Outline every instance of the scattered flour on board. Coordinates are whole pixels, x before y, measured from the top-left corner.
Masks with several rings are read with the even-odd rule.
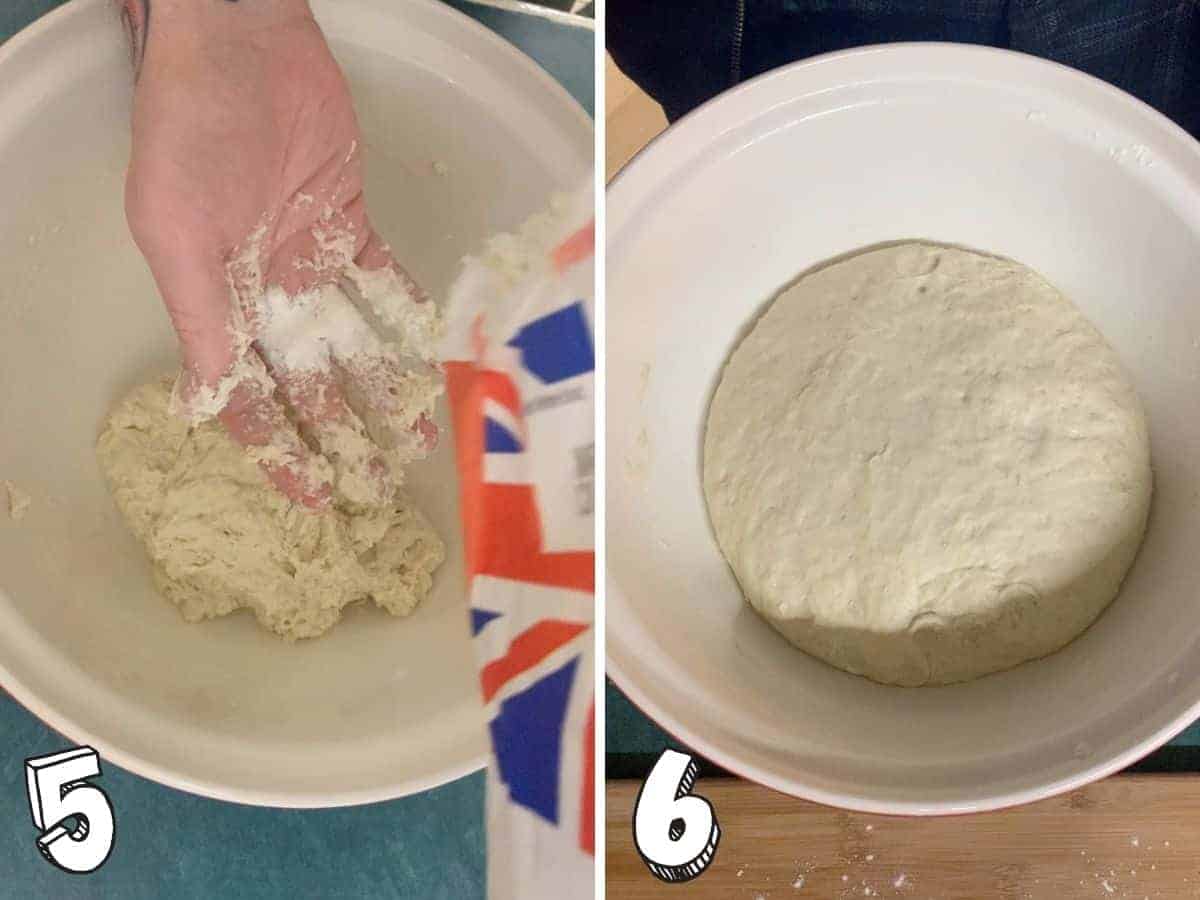
[[[899,889],[905,887],[908,883],[908,879],[907,874],[902,872],[892,882],[894,888]]]
[[[793,889],[800,890],[805,886],[807,877],[816,868],[816,864],[812,862],[802,862],[798,859],[795,860],[796,872],[792,885]]]
[[[23,519],[32,502],[31,496],[16,485],[11,481],[6,480],[2,482],[7,494],[9,516],[14,521],[19,521]]]

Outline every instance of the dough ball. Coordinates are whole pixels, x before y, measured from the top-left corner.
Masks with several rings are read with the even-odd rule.
[[[112,413],[98,441],[97,454],[118,507],[151,556],[158,588],[191,623],[248,607],[263,626],[288,639],[316,637],[335,625],[347,604],[368,599],[394,615],[409,615],[430,590],[433,573],[444,559],[444,545],[423,515],[400,490],[390,505],[374,507],[358,506],[341,499],[319,516],[297,508],[271,486],[260,469],[229,437],[216,421],[192,427],[169,412],[170,378],[136,388]]]
[[[1147,426],[1138,398],[1113,349],[1073,305],[1036,273],[1016,262],[945,246],[909,243],[872,249],[815,270],[781,293],[732,354],[712,400],[705,436],[703,486],[718,542],[752,607],[795,645],[841,669],[898,685],[943,684],[971,679],[1055,652],[1085,630],[1114,598],[1145,531],[1152,486]]]

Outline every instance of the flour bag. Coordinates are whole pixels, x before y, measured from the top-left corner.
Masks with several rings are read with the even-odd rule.
[[[547,210],[529,219],[517,232],[492,237],[478,255],[468,258],[448,300],[442,352],[455,433],[473,643],[491,743],[487,788],[488,846],[488,896],[493,900],[570,900],[593,897],[594,703],[594,232],[592,192],[588,189],[554,199]]]

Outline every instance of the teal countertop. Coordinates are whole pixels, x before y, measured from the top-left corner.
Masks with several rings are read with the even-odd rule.
[[[63,873],[42,859],[36,847],[25,784],[24,759],[69,748],[73,743],[49,729],[0,691],[0,898],[114,898],[118,900],[256,898],[407,898],[465,900],[485,897],[484,781],[481,772],[416,796],[391,802],[344,809],[304,811],[255,808],[201,798],[155,784],[101,760],[102,776],[96,783],[107,791],[116,813],[116,842],[110,858],[98,872],[82,876]],[[592,31],[455,0],[449,3],[494,30],[541,64],[591,113],[594,103]],[[62,0],[0,0],[0,43],[55,6]]]

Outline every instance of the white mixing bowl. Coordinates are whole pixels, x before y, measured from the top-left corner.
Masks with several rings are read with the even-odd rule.
[[[723,95],[671,128],[625,170],[608,193],[607,611],[609,671],[635,702],[677,736],[727,768],[780,790],[839,806],[886,813],[960,813],[1014,804],[1067,790],[1132,763],[1200,716],[1200,317],[1200,146],[1160,115],[1110,86],[1068,69],[1012,53],[950,45],[902,45],[836,54],[780,69]],[[814,263],[865,245],[907,237],[959,243],[1015,258],[1041,272],[1073,299],[1117,348],[1149,411],[1156,490],[1148,537],[1119,597],[1091,629],[1058,654],[966,685],[915,689],[885,687],[831,668],[790,646],[746,606],[711,534],[700,481],[702,428],[719,368],[754,315],[781,287]]]
[[[314,807],[380,800],[428,788],[481,767],[487,747],[467,624],[451,433],[444,431],[443,450],[411,476],[415,495],[447,541],[449,553],[430,596],[411,618],[398,621],[373,608],[353,609],[333,632],[317,641],[288,645],[260,629],[248,613],[190,626],[154,590],[145,556],[113,508],[92,449],[105,412],[128,388],[175,363],[175,343],[151,280],[126,231],[122,203],[131,83],[125,39],[108,0],[74,0],[0,49],[0,474],[32,495],[33,505],[21,523],[0,518],[0,685],[71,740],[91,743],[110,761],[176,787],[243,802]],[[574,187],[592,168],[592,126],[580,107],[536,65],[478,24],[432,0],[327,0],[313,5],[352,83],[365,132],[369,200],[378,226],[419,280],[437,296],[445,292],[461,257],[494,231],[513,227],[543,205],[550,190]]]

